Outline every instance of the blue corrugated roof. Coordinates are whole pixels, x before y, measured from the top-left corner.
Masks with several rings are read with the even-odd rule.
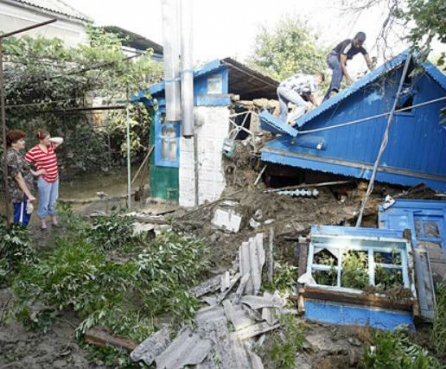
[[[269,113],[266,111],[262,111],[259,115],[261,125],[261,129],[269,131],[273,133],[278,133],[280,134],[285,133],[293,137],[297,137],[298,131],[289,125],[285,122]]]
[[[396,68],[405,62],[409,54],[409,50],[406,50],[393,59],[363,77],[350,86],[340,92],[333,97],[325,101],[318,107],[303,116],[297,121],[297,125],[300,127],[304,124],[310,121],[324,112],[335,106],[348,97],[378,79],[382,75]],[[425,63],[420,63],[420,65],[442,88],[446,90],[446,76],[442,73],[433,65],[428,61]]]

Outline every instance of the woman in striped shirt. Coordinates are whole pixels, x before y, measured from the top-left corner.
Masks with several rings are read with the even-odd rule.
[[[46,218],[50,215],[53,227],[58,227],[57,213],[56,208],[56,202],[58,198],[59,185],[58,164],[55,149],[63,143],[63,138],[57,137],[51,138],[49,132],[43,129],[38,129],[36,135],[38,140],[38,144],[28,151],[25,157],[27,161],[35,166],[38,170],[44,169],[46,172],[38,177],[38,209],[37,214],[41,221],[41,230],[47,230]]]

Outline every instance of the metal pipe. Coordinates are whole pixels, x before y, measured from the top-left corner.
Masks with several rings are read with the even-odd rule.
[[[193,99],[194,89],[193,73],[192,48],[192,0],[181,0],[181,61],[182,65],[181,78],[181,95],[182,117],[182,135],[186,138],[191,138],[194,133],[194,103]]]
[[[57,21],[57,19],[52,19],[50,20],[36,24],[7,33],[3,34],[0,35],[0,39],[1,39],[17,34],[30,30],[46,25],[53,23]]]
[[[194,140],[194,172],[195,176],[194,180],[195,194],[195,206],[199,206],[199,177],[198,156],[198,138],[196,132],[193,136]]]
[[[181,120],[180,99],[179,70],[179,58],[178,35],[178,20],[177,22],[178,5],[177,0],[162,0],[163,37],[164,53],[164,64],[165,68],[164,75],[165,88],[166,108],[166,121],[173,122]]]
[[[8,169],[6,161],[7,146],[6,141],[6,125],[5,102],[4,77],[3,64],[3,44],[2,42],[4,38],[27,31],[36,28],[52,23],[56,22],[58,19],[52,19],[47,21],[40,23],[4,34],[0,35],[0,96],[1,114],[3,143],[4,159],[4,164],[3,162],[4,170],[5,196],[6,225],[9,226],[10,222],[9,196],[8,175]]]

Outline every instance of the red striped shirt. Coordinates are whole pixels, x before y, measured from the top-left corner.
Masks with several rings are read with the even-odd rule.
[[[38,169],[36,170],[45,169],[46,173],[40,176],[45,180],[50,183],[55,182],[58,178],[58,167],[57,158],[54,150],[53,145],[47,147],[48,151],[46,154],[41,148],[39,144],[30,149],[25,156],[25,159],[32,164]]]

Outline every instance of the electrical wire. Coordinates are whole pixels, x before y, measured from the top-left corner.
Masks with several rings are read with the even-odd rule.
[[[347,122],[332,126],[321,128],[310,130],[298,131],[298,135],[320,132],[339,128],[360,123],[390,115],[393,112],[387,112],[371,116],[356,120]],[[435,103],[446,99],[446,97],[442,97],[435,99],[431,100],[396,110],[395,109],[395,113],[401,112],[415,108]]]

